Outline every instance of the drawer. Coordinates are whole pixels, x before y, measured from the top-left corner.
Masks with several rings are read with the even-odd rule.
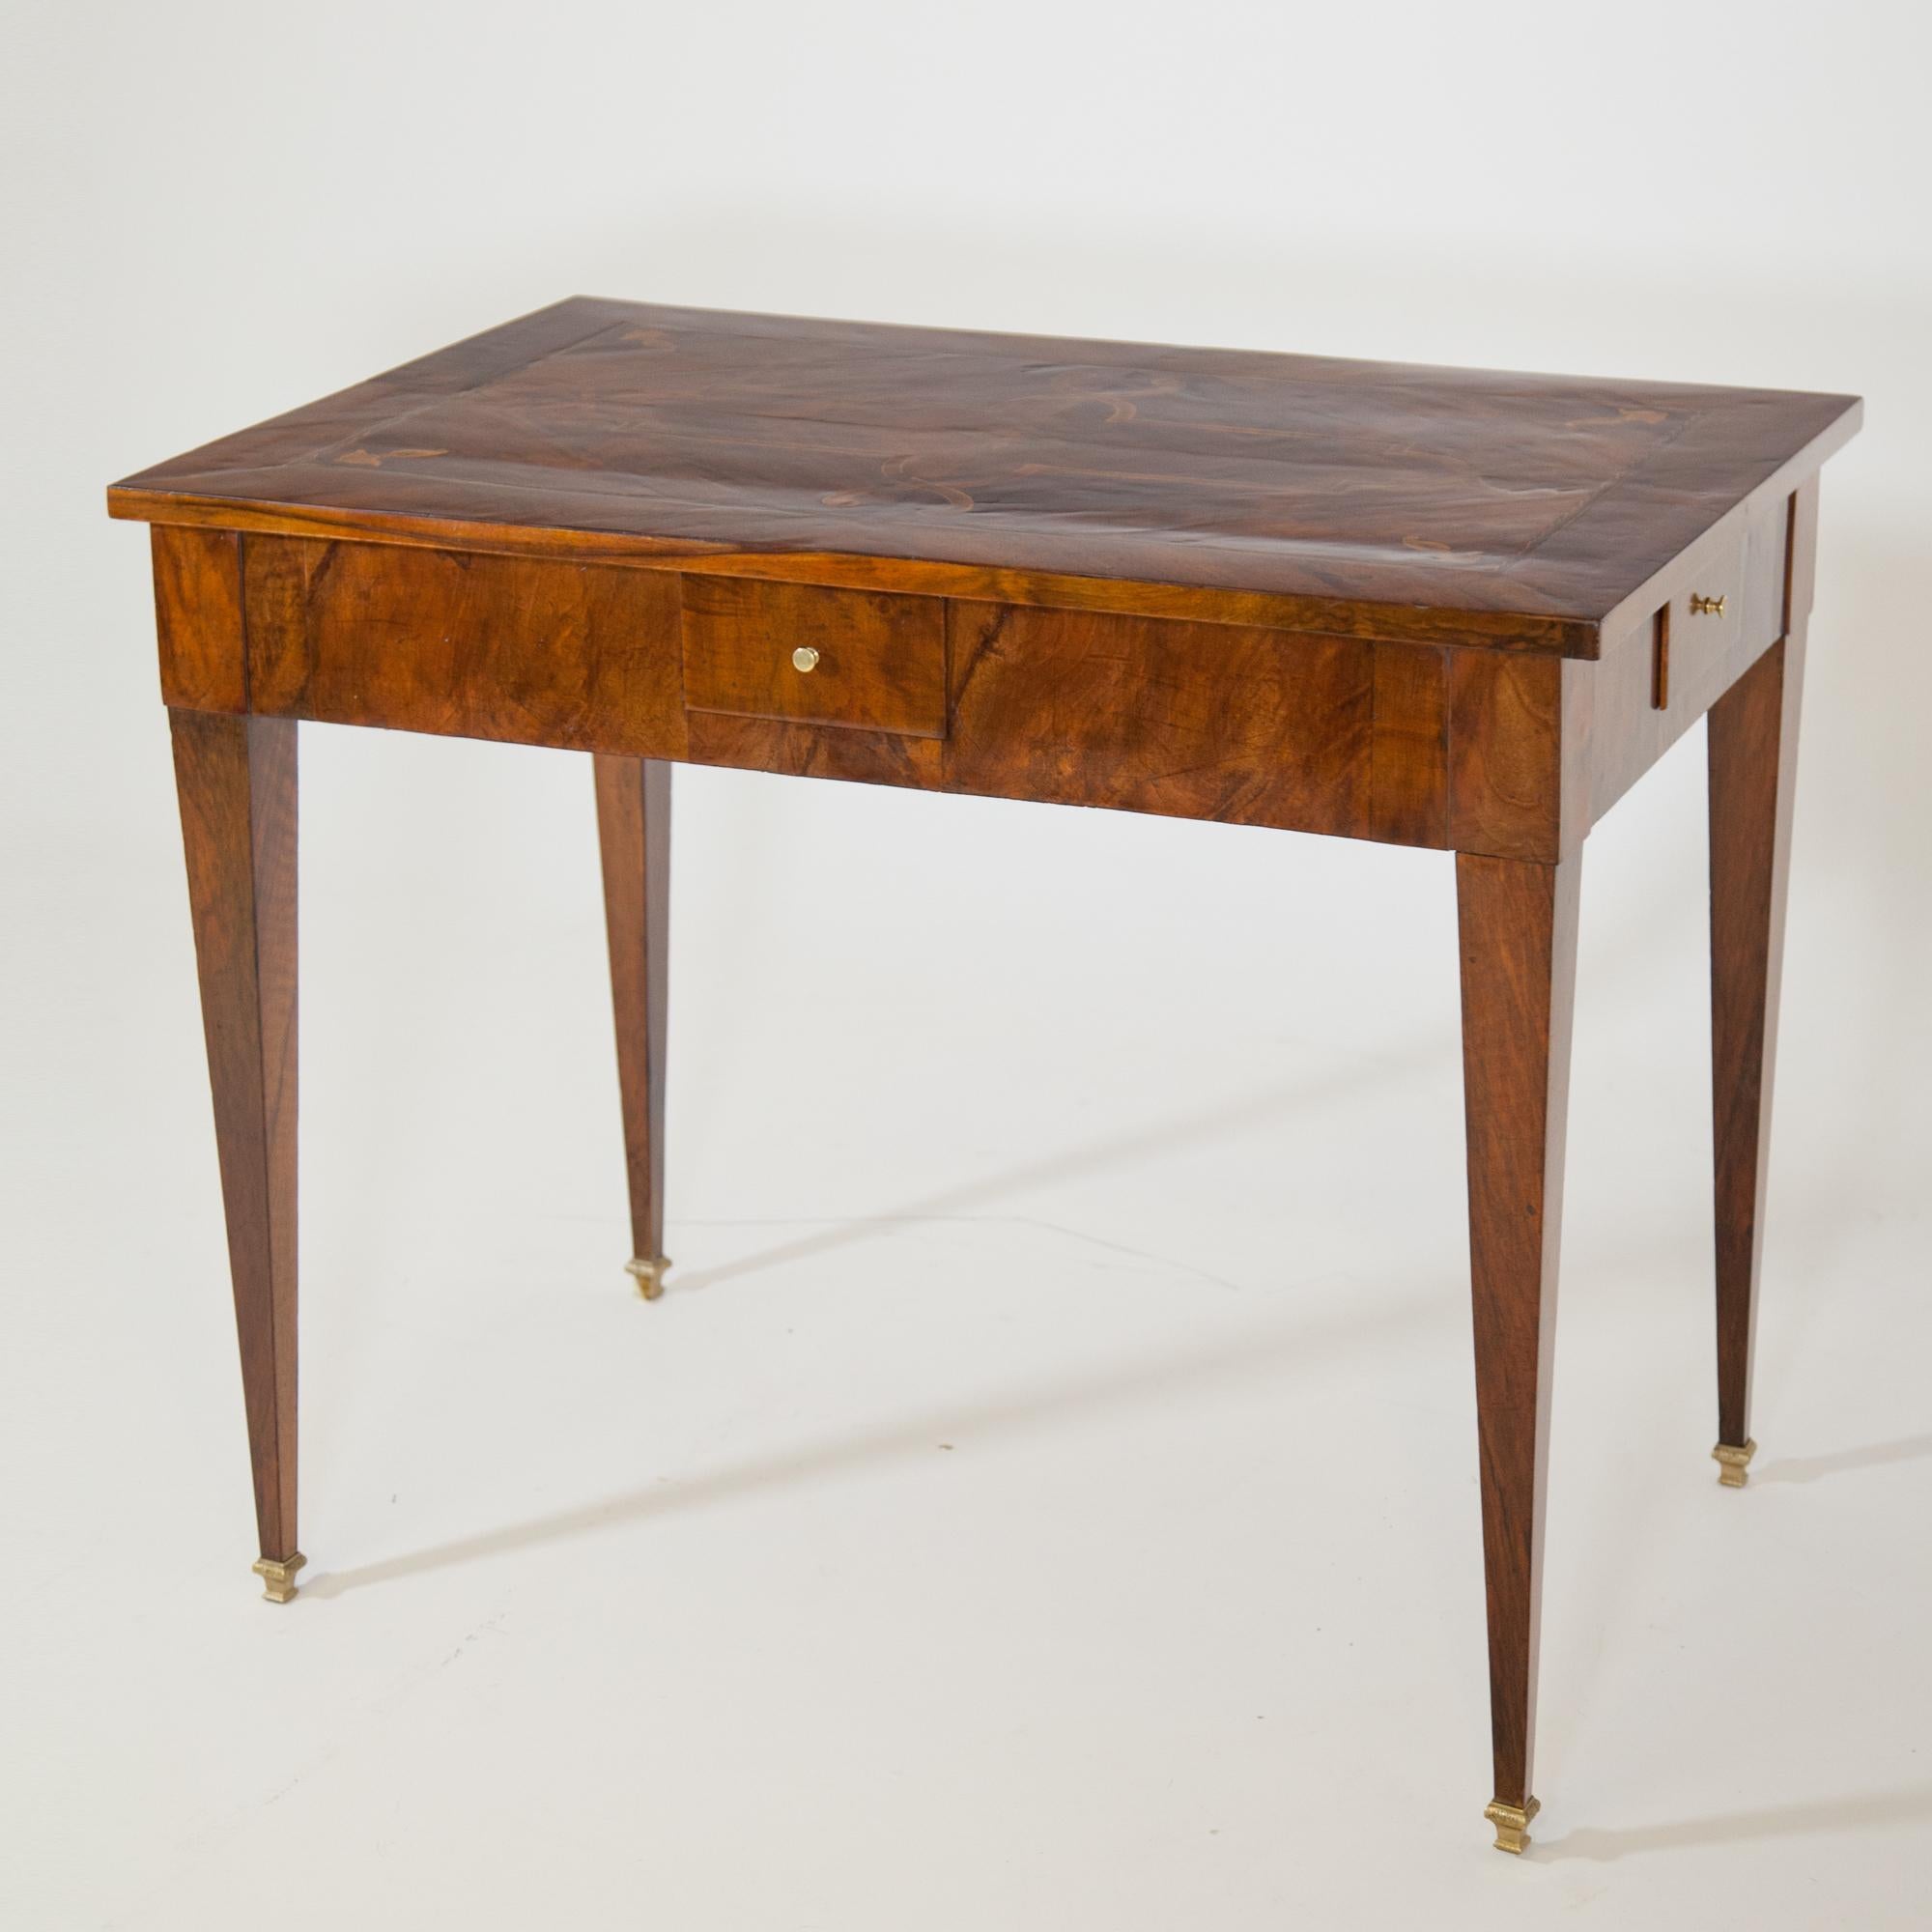
[[[1693,704],[1693,716],[1713,701],[1752,658],[1784,632],[1785,504],[1774,503],[1736,540],[1704,548],[1676,595],[1659,609],[1653,621],[1653,705],[1660,710]]]
[[[1747,588],[1744,552],[1741,546],[1715,554],[1694,572],[1690,584],[1660,609],[1657,618],[1655,703],[1661,708],[1668,707],[1671,684],[1703,683],[1702,668],[1728,661],[1739,638],[1747,633]],[[1761,623],[1765,613],[1761,611],[1748,613]]]
[[[1587,697],[1588,727],[1564,746],[1572,782],[1581,781],[1582,796],[1567,796],[1564,816],[1585,827],[1596,822],[1678,738],[1690,728],[1788,628],[1786,581],[1792,509],[1789,499],[1773,497],[1753,507],[1743,530],[1712,536],[1672,570],[1673,594],[1630,629],[1605,639],[1599,663],[1576,668]]]
[[[944,738],[947,724],[945,599],[691,574],[681,579],[683,680],[686,709],[886,731],[916,737]]]

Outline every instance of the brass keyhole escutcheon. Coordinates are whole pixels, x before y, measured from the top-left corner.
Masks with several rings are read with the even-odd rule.
[[[820,654],[816,648],[803,645],[794,649],[791,655],[791,664],[800,673],[810,673],[819,663]]]
[[[1689,607],[1691,614],[1710,614],[1721,616],[1725,611],[1726,596],[1722,594],[1713,597],[1692,593],[1690,598]]]

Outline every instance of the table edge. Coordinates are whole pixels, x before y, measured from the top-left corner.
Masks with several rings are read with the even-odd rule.
[[[1227,624],[1420,645],[1466,642],[1502,650],[1585,659],[1599,657],[1603,627],[1589,614],[1485,610],[1256,590],[834,551],[787,551],[520,524],[490,524],[359,513],[115,486],[105,493],[109,518],[154,525],[534,557],[568,563],[666,570]]]
[[[1733,540],[1766,498],[1792,493],[1857,434],[1862,422],[1862,399],[1848,396],[1842,411],[1669,559],[1659,565],[1606,610],[1535,611],[1311,594],[844,551],[796,550],[521,523],[497,524],[285,503],[141,486],[142,471],[107,489],[106,511],[116,520],[337,541],[374,542],[623,567],[658,569],[1230,624],[1422,645],[1454,643],[1585,660],[1600,659],[1605,642],[1667,601],[1714,549]]]

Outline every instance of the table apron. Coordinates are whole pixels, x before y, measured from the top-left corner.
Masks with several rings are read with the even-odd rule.
[[[1253,627],[952,598],[823,591],[776,595],[755,582],[586,562],[161,526],[153,529],[163,697],[176,708],[250,713],[1264,826],[1552,862],[1781,634],[1789,621],[1791,533],[1816,506],[1813,483],[1699,564],[1698,615],[1683,595],[1642,628],[1607,640],[1598,662],[1467,645],[1399,643]],[[1660,708],[1659,625],[1668,639],[1668,702]]]

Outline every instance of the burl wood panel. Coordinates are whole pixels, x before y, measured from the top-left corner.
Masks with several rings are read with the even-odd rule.
[[[203,678],[244,690],[255,712],[901,785],[1225,820],[1548,861],[1575,847],[1593,814],[1732,677],[1746,643],[1688,659],[1668,714],[1650,710],[1649,664],[1624,654],[1595,668],[1517,651],[1380,643],[1259,628],[703,579],[582,563],[253,535],[241,539],[246,664],[224,668],[205,645]],[[795,672],[788,651],[802,638],[822,649],[821,672]],[[808,716],[757,717],[790,703]]]
[[[952,606],[953,732],[946,766],[949,789],[1329,832],[1362,833],[1369,825],[1374,648],[1358,640],[1297,637],[1286,633],[960,603]]]
[[[633,571],[601,564],[197,531],[156,531],[165,689],[174,702],[873,781],[1198,816],[1553,862],[1780,636],[1793,592],[1808,600],[1809,553],[1793,547],[1792,530],[1815,513],[1815,482],[1804,495],[1759,506],[1737,539],[1697,546],[1691,582],[1723,612],[1697,613],[1685,596],[1665,604],[1672,651],[1665,705],[1659,707],[1654,611],[1588,667],[1524,651],[1378,643],[1265,629]],[[820,670],[802,675],[789,662],[794,640],[821,649]],[[944,751],[918,753],[902,736],[949,737]],[[239,543],[246,624],[236,608],[233,559]]]
[[[920,749],[899,737],[692,716],[689,755],[696,761],[874,782],[1148,811],[1553,860],[1562,848],[1561,663],[1482,650],[1441,650],[1268,631],[963,603],[951,607],[953,714],[947,743]],[[1473,697],[1493,664],[1529,668],[1528,697],[1492,713]],[[1461,689],[1467,704],[1459,733],[1451,714],[1451,693]]]
[[[244,1390],[260,1551],[264,1558],[284,1562],[297,1552],[297,781],[295,723],[176,709],[170,713]]]
[[[728,314],[578,298],[124,481],[109,493],[113,513],[167,523],[624,559],[634,565],[1218,621],[1389,640],[1459,641],[1586,657],[1683,588],[1683,554],[1716,528],[1738,532],[1755,501],[1786,495],[1858,426],[1854,398],[1476,371]]]
[[[1560,774],[1552,744],[1541,744],[1533,763],[1544,787],[1514,791],[1491,780],[1488,731],[1479,716],[1452,776],[1448,697],[1451,666],[1465,653],[1265,631],[958,603],[951,611],[953,714],[947,743],[923,746],[885,733],[817,731],[800,726],[692,715],[689,755],[696,761],[778,772],[1202,817],[1439,847],[1450,843],[1453,797],[1473,801],[1462,813],[1463,836],[1518,853],[1556,857]]]
[[[1550,1397],[1578,901],[1579,854],[1553,865],[1460,854],[1457,861],[1473,1308],[1495,1799],[1521,1806],[1531,1796]]]
[[[595,565],[375,546],[251,537],[243,540],[249,690],[256,712],[578,749],[683,754],[683,710],[677,651],[678,595],[675,578]]]
[[[1726,606],[1717,617],[1672,603],[1669,703],[1658,709],[1651,625],[1627,633],[1598,666],[1482,647],[1402,646],[1249,627],[876,594],[620,569],[606,565],[259,536],[241,538],[246,664],[234,662],[244,627],[227,612],[223,539],[190,531],[167,581],[209,596],[208,625],[174,624],[169,690],[266,713],[1324,832],[1550,862],[1561,855],[1780,633],[1793,501],[1762,510],[1740,543],[1706,550],[1695,581]],[[789,663],[794,639],[821,649],[821,669],[802,675]],[[906,736],[947,739],[923,753]]]
[[[688,708],[938,737],[945,735],[947,719],[946,604],[938,599],[724,578],[682,579],[682,646],[685,700]],[[817,663],[807,671],[794,665],[793,652],[800,647],[817,652]]]

